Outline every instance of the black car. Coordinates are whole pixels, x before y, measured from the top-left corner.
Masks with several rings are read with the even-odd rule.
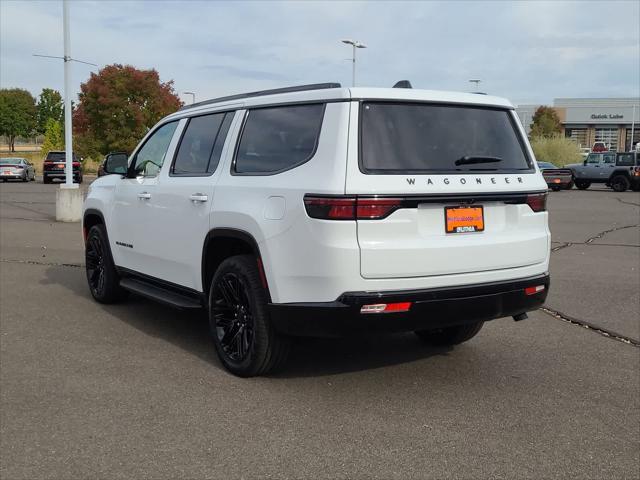
[[[55,178],[65,180],[66,176],[65,168],[66,156],[65,151],[49,151],[43,165],[43,184],[51,183]],[[83,178],[83,171],[81,161],[74,152],[72,157],[73,179],[74,183],[82,184]]]

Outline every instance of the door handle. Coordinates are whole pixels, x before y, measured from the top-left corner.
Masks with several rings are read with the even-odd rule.
[[[151,198],[151,194],[147,192],[140,192],[142,193],[138,193],[137,197],[140,199],[149,199]]]
[[[208,196],[205,194],[199,193],[195,193],[191,195],[190,195],[189,199],[194,203],[199,202],[204,202],[208,201]]]

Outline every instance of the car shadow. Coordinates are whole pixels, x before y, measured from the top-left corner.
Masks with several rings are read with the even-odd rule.
[[[436,355],[447,355],[451,349],[444,347],[427,347],[412,334],[394,334],[390,335],[361,335],[342,338],[296,338],[292,343],[289,359],[280,371],[269,375],[271,379],[335,375],[375,369],[422,360]],[[131,295],[120,304],[107,305],[96,303],[94,304],[114,318],[131,326],[147,335],[164,340],[209,363],[216,368],[224,370],[216,354],[210,337],[207,316],[204,310],[177,310],[135,295]],[[54,284],[63,286],[76,295],[93,302],[87,286],[83,268],[72,268],[64,266],[52,266],[46,269],[41,285]]]

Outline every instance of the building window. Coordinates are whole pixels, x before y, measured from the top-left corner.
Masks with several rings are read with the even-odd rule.
[[[566,128],[565,133],[566,137],[570,138],[577,143],[580,148],[590,148],[587,142],[587,128]]]
[[[617,151],[618,143],[618,128],[595,128],[595,142],[604,142],[607,146],[609,150],[613,151]]]
[[[636,145],[640,142],[640,128],[640,124],[634,128],[633,133],[633,142],[631,142],[632,132],[631,128],[626,128],[625,145],[625,151],[632,151]]]

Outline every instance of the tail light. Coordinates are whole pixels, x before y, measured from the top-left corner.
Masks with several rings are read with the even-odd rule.
[[[527,195],[526,202],[529,206],[534,212],[541,212],[546,211],[547,193],[538,193],[536,194],[531,194]]]
[[[635,167],[633,170],[633,176],[640,176],[640,167]]]
[[[72,162],[73,167],[78,167],[80,166],[80,162],[74,162],[76,161]]]
[[[385,218],[401,206],[401,199],[395,198],[368,198],[346,197],[329,197],[305,196],[304,201],[305,207],[308,215],[312,218],[331,220],[372,220]]]

